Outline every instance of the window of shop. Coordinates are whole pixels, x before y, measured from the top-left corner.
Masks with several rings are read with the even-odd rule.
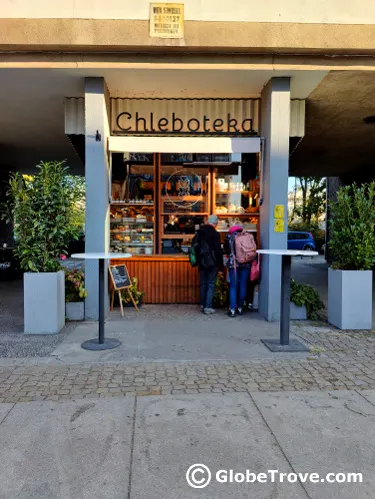
[[[112,252],[129,252],[137,256],[166,255],[187,255],[195,233],[212,212],[219,216],[218,229],[224,238],[231,225],[240,219],[246,230],[257,232],[259,225],[259,204],[260,178],[258,154],[145,154],[137,153],[112,154],[110,247]]]

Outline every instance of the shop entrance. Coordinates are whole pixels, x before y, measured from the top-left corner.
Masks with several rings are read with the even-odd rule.
[[[230,226],[240,220],[246,230],[251,231],[259,241],[259,220],[261,192],[261,165],[259,152],[211,153],[164,153],[112,152],[111,160],[110,252],[130,252],[134,257],[126,262],[130,275],[137,277],[140,289],[145,291],[144,303],[199,303],[199,279],[197,269],[191,267],[188,257],[192,239],[201,225],[206,223],[209,214],[216,214],[219,219],[218,229],[223,243]],[[120,264],[120,261],[113,260],[110,264]]]

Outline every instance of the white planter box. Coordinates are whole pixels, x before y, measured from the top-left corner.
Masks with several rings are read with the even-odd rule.
[[[290,302],[290,320],[306,320],[307,318],[307,313],[306,306],[297,306],[294,302]]]
[[[52,273],[24,273],[24,332],[27,334],[54,334],[59,332],[65,326],[65,276],[63,271]]]
[[[65,311],[66,319],[70,320],[71,321],[83,321],[84,319],[84,302],[68,302],[65,306]]]
[[[350,271],[336,270],[329,268],[328,277],[328,322],[341,329],[372,329],[372,271]]]

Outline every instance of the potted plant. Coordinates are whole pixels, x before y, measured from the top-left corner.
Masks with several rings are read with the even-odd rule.
[[[84,285],[85,276],[83,270],[78,268],[66,269],[65,274],[65,314],[67,319],[73,321],[79,321],[84,320],[84,300],[88,295]]]
[[[314,320],[318,319],[318,312],[325,308],[316,289],[309,285],[297,283],[294,279],[290,279],[290,318],[293,320],[305,320],[307,319]]]
[[[128,288],[121,291],[121,298],[124,305],[129,307],[133,306],[133,303],[131,299],[130,294],[130,292],[134,300],[138,307],[142,306],[142,301],[145,294],[145,292],[143,291],[138,290],[138,281],[137,277],[133,277],[131,280],[131,286]]]
[[[375,182],[359,186],[355,185],[341,187],[337,193],[337,200],[329,205],[331,210],[329,249],[332,259],[332,264],[328,274],[328,321],[340,329],[372,329],[372,271],[375,261]]]
[[[216,308],[224,308],[228,306],[229,300],[229,286],[223,272],[219,272],[217,276],[215,289],[214,300],[214,304]]]
[[[24,333],[39,334],[58,333],[65,325],[65,297],[64,274],[59,261],[59,256],[66,251],[67,240],[77,236],[80,228],[74,225],[75,213],[75,191],[72,187],[64,162],[42,162],[38,165],[34,176],[24,176],[18,172],[11,175],[6,193],[5,214],[4,218],[13,225],[16,244],[14,252],[24,273]]]

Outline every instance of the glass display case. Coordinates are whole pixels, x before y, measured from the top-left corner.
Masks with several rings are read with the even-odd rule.
[[[112,183],[112,196],[110,214],[110,250],[113,252],[126,252],[136,255],[152,255],[155,251],[154,227],[155,219],[154,192],[155,188],[154,181],[154,170],[153,165],[126,165],[124,168],[125,176],[117,175],[124,178],[113,178]]]
[[[161,241],[160,250],[161,254],[188,253],[194,234],[205,221],[209,213],[209,167],[192,168],[188,166],[162,164],[160,174],[161,201],[160,206],[160,222]]]
[[[259,211],[260,189],[259,171],[256,164],[250,164],[242,163],[232,165],[230,168],[214,168],[214,177],[213,211],[219,218],[218,230],[225,234],[237,220],[242,222],[246,230],[254,232],[258,231]]]
[[[182,154],[154,154],[128,153],[113,158],[112,169],[110,224],[110,247],[112,252],[128,252],[134,255],[159,255],[188,254],[195,233],[212,212],[219,216],[218,230],[224,238],[230,227],[239,220],[243,223],[245,229],[254,233],[258,231],[260,193],[259,162],[256,155]]]

